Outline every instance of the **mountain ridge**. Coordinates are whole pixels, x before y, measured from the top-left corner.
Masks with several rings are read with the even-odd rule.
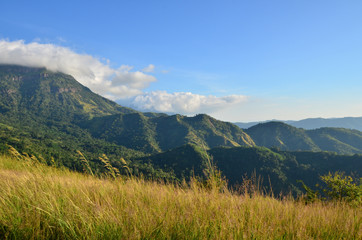
[[[35,125],[44,124],[50,126],[67,124],[67,127],[90,133],[93,137],[130,148],[150,153],[163,151],[189,143],[202,144],[207,148],[217,146],[226,146],[255,145],[250,137],[245,134],[241,129],[230,123],[223,122],[206,115],[198,115],[194,117],[189,117],[178,115],[171,116],[157,113],[142,113],[126,107],[121,106],[114,102],[94,93],[76,81],[72,76],[57,72],[48,71],[44,68],[34,68],[11,65],[0,65],[0,109],[4,123],[16,122],[18,126],[25,124]]]
[[[275,147],[285,150],[292,151],[330,151],[342,154],[351,154],[362,153],[362,131],[340,128],[322,128],[311,130],[306,130],[301,128],[297,128],[282,122],[268,122],[266,123],[260,123],[245,130],[246,133],[255,141],[256,145],[268,147],[268,148]]]
[[[9,111],[16,114],[23,113],[34,115],[45,115],[65,121],[73,120],[77,117],[90,117],[108,115],[118,113],[131,113],[136,111],[132,109],[120,106],[114,102],[94,93],[88,88],[82,85],[71,76],[62,73],[49,71],[44,68],[32,68],[13,65],[0,65],[0,108],[2,113]]]
[[[326,127],[331,127],[342,128],[353,129],[357,130],[362,131],[362,117],[345,117],[341,118],[310,118],[299,120],[271,120],[256,122],[235,122],[233,123],[243,129],[247,129],[260,123],[264,123],[268,122],[273,121],[283,122],[298,128],[302,128],[308,130],[316,129]]]

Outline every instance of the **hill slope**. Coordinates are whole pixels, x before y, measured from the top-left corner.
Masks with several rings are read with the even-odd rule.
[[[194,117],[189,117],[178,115],[149,118],[140,113],[132,114],[121,114],[95,118],[84,123],[82,126],[90,131],[94,137],[104,139],[111,142],[128,147],[148,152],[158,152],[178,147],[188,143],[203,145],[208,148],[219,146],[255,146],[254,142],[249,136],[236,126],[230,123],[219,121],[207,115],[198,115]]]
[[[169,184],[159,184],[133,178],[129,179],[121,178],[115,180],[103,179],[37,164],[31,164],[0,156],[0,193],[0,238],[5,239],[152,239],[308,239],[360,239],[360,209],[339,203],[327,204],[317,203],[309,205],[289,199],[280,200],[270,197],[257,194],[250,196],[209,190],[196,185],[179,187]]]
[[[283,150],[311,150],[316,151],[326,149],[325,138],[336,143],[333,148],[344,153],[353,153],[359,151],[361,133],[339,129],[324,129],[309,132],[280,123],[261,124],[249,129],[245,132],[233,124],[216,120],[208,115],[200,114],[193,117],[138,112],[121,106],[94,93],[80,84],[73,77],[60,73],[53,73],[41,68],[30,68],[15,66],[0,66],[0,107],[0,152],[4,153],[8,151],[8,144],[23,152],[44,158],[48,164],[53,164],[51,159],[57,159],[57,164],[79,171],[83,170],[82,160],[76,150],[81,151],[89,161],[92,168],[98,173],[104,172],[104,164],[99,157],[106,154],[114,167],[123,170],[121,157],[125,159],[129,167],[135,175],[142,174],[147,177],[169,179],[190,177],[192,172],[202,177],[205,167],[205,150],[209,151],[220,168],[230,180],[230,184],[240,183],[244,173],[250,174],[254,169],[265,178],[269,177],[275,184],[275,190],[298,191],[293,178],[296,174],[290,174],[290,168],[302,173],[307,167],[299,168],[294,159],[287,154],[262,148],[248,148],[255,145],[276,146]],[[354,171],[361,172],[359,162],[353,162]],[[323,171],[323,165],[318,163],[314,168]],[[328,160],[334,156],[325,155]]]
[[[362,176],[362,156],[358,155],[346,156],[328,152],[320,152],[300,151],[290,152],[273,150],[263,147],[219,147],[211,149],[207,151],[195,145],[186,145],[163,153],[139,158],[138,160],[152,163],[155,167],[172,171],[178,179],[183,178],[188,180],[194,176],[204,177],[204,172],[207,168],[207,160],[211,158],[214,163],[226,178],[231,186],[239,186],[242,182],[245,175],[249,178],[256,174],[256,177],[262,177],[263,181],[261,187],[278,195],[280,192],[298,194],[302,191],[301,185],[297,183],[297,180],[302,180],[310,186],[314,186],[317,183],[321,183],[319,177],[329,172],[342,171],[349,175]]]
[[[354,129],[360,131],[362,131],[362,117],[345,117],[343,118],[312,118],[304,119],[296,121],[290,120],[286,121],[280,120],[270,120],[273,121],[283,122],[285,123],[298,128],[301,128],[309,130],[314,129],[328,127],[339,128]],[[260,122],[239,122],[233,123],[243,129],[249,128],[258,124],[261,123],[270,122],[268,121],[264,121]]]
[[[123,107],[92,92],[87,88],[78,83],[74,78],[68,75],[49,71],[44,68],[33,68],[9,65],[0,65],[0,123],[23,130],[31,135],[42,135],[43,137],[56,138],[56,136],[69,136],[80,137],[79,142],[87,141],[91,138],[101,141],[149,153],[163,151],[189,143],[202,144],[206,147],[225,146],[255,145],[252,139],[239,128],[229,123],[219,121],[206,115],[199,115],[192,118],[178,115],[170,116],[164,114],[148,113],[144,114],[129,108]]]
[[[281,122],[270,122],[266,123],[263,123],[244,130],[248,133],[258,146],[273,147],[277,147],[283,150],[310,150],[317,151],[321,149],[312,141],[312,139],[306,134],[305,130],[296,128]]]
[[[56,73],[49,71],[44,68],[32,68],[9,65],[0,65],[0,113],[4,114],[19,115],[31,115],[39,119],[43,117],[51,120],[60,121],[69,121],[78,118],[90,118],[96,116],[101,116],[119,113],[131,113],[136,111],[128,108],[122,107],[115,103],[92,92],[87,88],[83,86],[72,77],[62,73]]]
[[[306,130],[299,128],[297,128],[281,122],[268,122],[258,124],[245,130],[258,146],[272,147],[276,147],[282,150],[295,151],[295,150],[322,151],[329,151],[336,152],[340,154],[349,154],[362,153],[362,132],[354,130],[339,128],[323,128],[312,130]]]

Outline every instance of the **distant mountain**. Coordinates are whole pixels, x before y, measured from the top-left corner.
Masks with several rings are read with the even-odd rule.
[[[275,120],[270,120],[273,121],[277,121],[286,123],[295,127],[300,128],[307,129],[307,130],[320,128],[327,127],[344,128],[351,129],[355,129],[361,131],[362,131],[362,117],[347,117],[343,118],[310,118],[297,121],[287,120],[289,121]],[[239,122],[234,123],[241,128],[244,129],[249,128],[260,123],[270,122],[268,121],[263,121],[261,122],[249,122],[245,123]]]
[[[256,144],[258,146],[273,147],[277,147],[283,150],[288,150],[292,151],[297,150],[304,150],[319,151],[321,150],[313,141],[308,135],[305,130],[296,128],[287,124],[280,122],[269,122],[265,123],[261,123],[245,130],[247,134],[249,134]]]
[[[362,131],[362,117],[347,117],[343,118],[326,118],[328,119],[320,118],[311,118],[298,121],[285,121],[286,123],[299,128],[310,129],[315,129],[325,127],[343,128],[350,129],[355,129],[361,131]]]
[[[282,150],[294,151],[298,150],[309,151],[331,151],[343,154],[349,154],[362,153],[362,132],[354,130],[339,128],[323,128],[312,130],[306,130],[299,128],[297,128],[281,122],[269,122],[265,123],[261,123],[247,129],[245,131],[254,141],[257,146],[264,146],[269,148],[276,147]]]
[[[306,131],[308,135],[319,148],[325,151],[333,151],[342,154],[362,153],[362,132],[357,130],[353,130],[341,128],[319,128],[321,129],[309,130]]]
[[[234,124],[243,129],[246,129],[256,125],[260,123],[265,123],[270,121],[261,121],[259,122],[234,122]],[[280,122],[282,122],[281,120]]]

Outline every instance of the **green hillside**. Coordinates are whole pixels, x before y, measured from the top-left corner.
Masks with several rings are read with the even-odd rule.
[[[42,68],[31,68],[16,66],[0,65],[0,90],[1,94],[0,107],[3,123],[20,127],[27,127],[30,131],[35,128],[42,128],[46,131],[53,130],[72,134],[81,131],[86,135],[90,132],[94,138],[101,139],[111,143],[146,152],[158,152],[180,146],[188,143],[203,144],[207,147],[224,146],[254,145],[253,141],[242,130],[231,124],[219,121],[206,115],[202,115],[191,118],[178,115],[170,116],[164,114],[150,113],[143,114],[134,110],[123,107],[92,92],[87,88],[78,83],[73,77],[60,73],[54,73]]]
[[[282,150],[294,151],[298,150],[307,151],[330,151],[342,154],[349,154],[362,153],[362,131],[339,128],[323,128],[312,130],[307,130],[295,127],[281,122],[268,122],[259,124],[258,124],[245,130],[246,133],[253,139],[257,146],[276,147]]]
[[[362,176],[361,155],[346,156],[327,153],[306,153],[301,151],[316,151],[327,150],[345,154],[362,153],[362,132],[330,128],[307,131],[295,128],[286,124],[275,122],[260,124],[244,131],[233,124],[217,120],[205,114],[201,114],[191,117],[158,113],[143,113],[121,106],[94,93],[77,82],[73,77],[60,73],[54,73],[42,68],[30,68],[17,66],[1,65],[0,73],[0,153],[8,154],[11,145],[22,154],[33,155],[50,165],[62,166],[79,171],[85,171],[79,151],[86,157],[95,174],[100,174],[105,171],[105,165],[101,158],[105,154],[113,166],[124,173],[124,163],[121,159],[126,160],[127,167],[134,176],[142,175],[147,178],[168,180],[179,182],[194,176],[203,179],[208,166],[209,155],[231,185],[241,184],[245,175],[250,176],[255,173],[263,178],[263,186],[267,191],[300,193],[300,187],[295,183],[298,179],[314,184],[320,174],[338,170],[353,173],[358,176]],[[272,150],[265,147],[278,147]]]
[[[342,128],[321,128],[314,130],[306,130],[307,134],[312,138],[315,144],[319,146],[319,148],[328,151],[333,151],[339,153],[345,154],[358,153],[362,153],[362,132],[355,130],[346,129]]]
[[[49,121],[72,121],[88,117],[101,116],[119,113],[131,113],[136,111],[128,108],[122,107],[114,102],[100,96],[92,92],[87,88],[78,83],[73,77],[62,73],[56,73],[49,71],[44,68],[32,68],[8,65],[0,65],[0,111],[2,114],[19,115],[29,115],[39,119],[45,118]]]
[[[320,182],[319,176],[327,174],[331,172],[341,171],[347,174],[357,176],[361,176],[362,172],[362,155],[355,155],[351,156],[325,152],[297,151],[293,152],[273,150],[263,147],[219,147],[208,150],[208,151],[195,145],[186,145],[162,153],[137,159],[137,161],[149,162],[157,168],[163,169],[174,173],[177,179],[184,179],[189,180],[194,176],[205,177],[204,173],[207,168],[207,162],[209,158],[226,178],[231,186],[237,187],[242,184],[244,177],[261,177],[260,182],[262,188],[268,192],[273,191],[276,195],[281,192],[297,194],[301,193],[301,185],[296,182],[300,180],[312,186]]]
[[[267,123],[262,123],[245,130],[251,137],[258,146],[273,147],[277,147],[283,150],[309,150],[316,151],[320,150],[319,148],[307,134],[306,134],[305,130],[296,128],[281,122],[269,122]]]
[[[140,113],[133,113],[135,114],[115,115],[95,118],[85,122],[82,126],[90,131],[94,137],[104,139],[110,142],[147,152],[160,152],[181,146],[185,144],[191,143],[204,146],[208,148],[219,146],[255,146],[254,142],[249,136],[236,126],[230,123],[219,121],[207,115],[198,115],[194,117],[189,117],[178,115],[149,118]]]

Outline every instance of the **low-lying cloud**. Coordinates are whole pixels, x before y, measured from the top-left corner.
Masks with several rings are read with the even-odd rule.
[[[127,66],[122,66],[117,69],[113,69],[108,65],[101,62],[97,59],[87,54],[79,54],[67,48],[50,44],[42,44],[35,42],[27,44],[22,40],[10,42],[5,40],[0,40],[0,64],[15,64],[33,67],[45,67],[49,70],[62,72],[71,75],[82,84],[88,87],[95,92],[114,100],[135,96],[141,94],[143,89],[147,87],[151,82],[155,82],[156,78],[141,71],[131,71],[133,67]]]
[[[165,91],[153,91],[155,92],[145,93],[135,97],[131,103],[131,107],[144,111],[153,111],[160,112],[179,113],[188,114],[201,113],[211,113],[231,106],[238,103],[245,102],[247,99],[247,97],[239,95],[233,95],[221,97],[217,97],[212,95],[207,96],[196,94],[189,92],[184,92],[168,93]]]
[[[168,93],[164,91],[143,92],[153,82],[158,81],[155,77],[149,74],[154,71],[155,67],[152,63],[139,71],[133,71],[133,66],[123,65],[116,69],[109,66],[109,63],[105,64],[98,59],[90,55],[77,53],[68,48],[49,44],[43,44],[35,42],[26,44],[23,40],[15,41],[0,40],[0,64],[13,64],[32,67],[46,67],[48,70],[65,73],[71,75],[78,81],[100,95],[106,97],[142,111],[152,111],[172,113],[190,114],[197,113],[211,113],[228,107],[238,103],[246,101],[246,97],[241,95],[233,95],[221,97],[200,95],[187,92]]]

